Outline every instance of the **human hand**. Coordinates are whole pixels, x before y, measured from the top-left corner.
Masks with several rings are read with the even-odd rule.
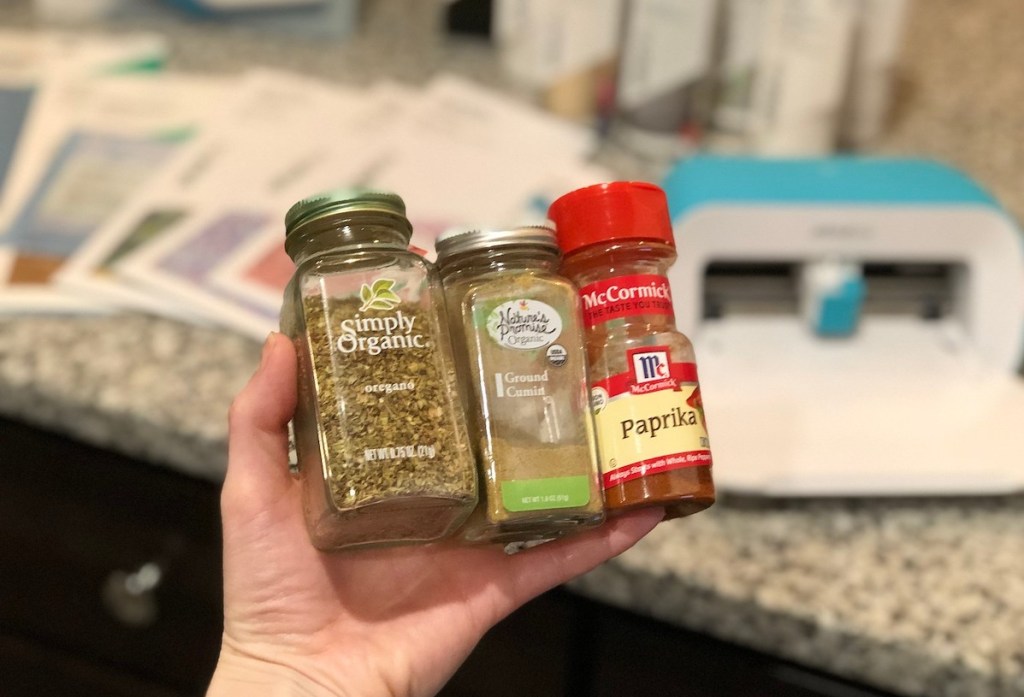
[[[296,355],[289,339],[272,333],[264,347],[260,367],[232,405],[229,422],[229,464],[221,496],[224,554],[224,631],[221,655],[207,697],[276,695],[425,696],[437,693],[489,628],[527,601],[626,550],[657,524],[664,512],[657,508],[618,518],[599,528],[509,556],[498,547],[470,547],[451,542],[324,555],[310,544],[304,524],[298,481],[290,475],[287,464],[287,426],[296,406]]]

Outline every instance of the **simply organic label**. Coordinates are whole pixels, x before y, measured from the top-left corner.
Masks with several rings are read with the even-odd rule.
[[[394,289],[396,281],[382,277],[371,284],[362,284],[359,297],[362,304],[355,315],[341,320],[335,346],[338,351],[344,354],[363,352],[375,357],[385,351],[414,348],[421,349],[429,348],[429,343],[417,323],[418,317],[406,306],[406,310],[397,309],[404,304]]]
[[[591,391],[600,449],[603,486],[609,488],[640,477],[692,466],[711,465],[712,461],[695,364],[671,361],[668,348],[658,346],[632,350],[627,353],[629,370],[596,383]]]
[[[619,318],[645,314],[673,315],[673,309],[670,286],[666,277],[654,274],[636,274],[605,279],[585,286],[580,290],[585,324],[590,327]]]
[[[487,317],[486,326],[489,336],[502,347],[523,350],[529,350],[547,347],[559,337],[562,331],[562,318],[554,308],[541,301],[523,298],[503,303],[494,308]]]

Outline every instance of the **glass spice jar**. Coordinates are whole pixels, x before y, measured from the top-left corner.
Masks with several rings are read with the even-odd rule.
[[[562,272],[580,286],[591,374],[592,400],[597,429],[605,501],[609,514],[647,506],[665,506],[667,519],[689,515],[710,507],[716,499],[711,470],[712,462],[692,343],[676,329],[667,271],[677,257],[665,193],[652,183],[617,182],[588,187],[564,195],[551,205],[548,215],[555,223],[564,257]]]
[[[448,231],[436,241],[437,263],[443,281],[455,347],[466,397],[471,434],[481,471],[481,503],[462,531],[465,540],[509,543],[548,539],[601,523],[604,517],[597,467],[596,443],[589,403],[584,337],[577,288],[557,272],[560,254],[553,229],[542,226],[527,226],[503,230]]]
[[[315,196],[298,202],[287,212],[285,248],[297,267],[286,290],[281,319],[282,331],[293,339],[298,353],[298,400],[294,427],[305,518],[313,545],[322,550],[433,541],[446,536],[459,527],[477,503],[477,478],[459,396],[439,277],[432,264],[406,248],[412,232],[402,199],[394,194],[346,190]]]

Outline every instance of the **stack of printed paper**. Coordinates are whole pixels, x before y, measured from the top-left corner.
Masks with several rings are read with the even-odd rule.
[[[99,40],[78,50],[96,58],[65,60],[38,35],[0,35],[0,50],[21,41],[24,66],[0,66],[0,177],[5,170],[0,201],[0,312],[110,312],[122,309],[144,310],[260,336],[276,327],[282,292],[294,266],[283,250],[283,213],[298,199],[327,189],[356,186],[393,191],[404,197],[415,230],[411,247],[431,258],[435,236],[454,225],[508,225],[543,218],[548,201],[566,190],[610,178],[606,172],[586,162],[595,142],[588,131],[453,76],[440,76],[421,88],[380,82],[368,88],[352,88],[264,68],[228,78],[126,69],[159,64],[161,46],[150,37],[135,37],[99,51]],[[21,115],[15,129],[5,117]]]

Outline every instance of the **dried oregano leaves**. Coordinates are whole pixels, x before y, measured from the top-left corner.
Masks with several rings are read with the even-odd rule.
[[[419,306],[402,301],[393,289],[393,282],[384,278],[362,288],[358,298],[307,297],[303,304],[318,394],[317,401],[328,488],[335,507],[346,510],[397,498],[474,499],[476,474],[461,432],[462,417],[456,413],[454,373],[446,368],[439,351],[435,326]]]

